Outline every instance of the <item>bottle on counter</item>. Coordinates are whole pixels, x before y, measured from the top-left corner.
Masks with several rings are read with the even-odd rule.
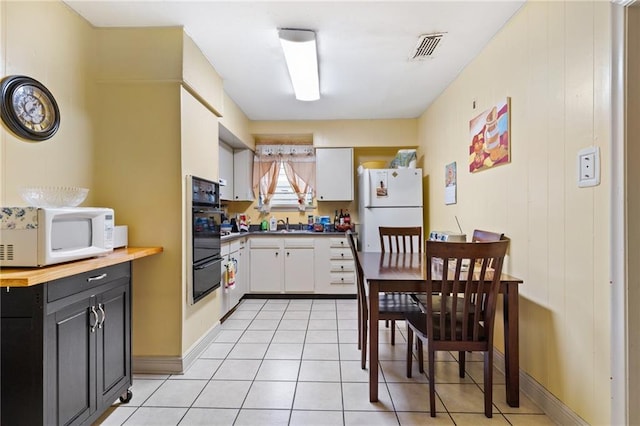
[[[339,220],[338,211],[336,208],[335,212],[333,224],[334,224],[334,228],[338,228],[337,227],[339,224]]]
[[[344,224],[346,228],[350,228],[351,222],[350,214],[349,213],[347,209],[344,216]]]
[[[343,209],[340,209],[339,221],[339,225],[344,225],[344,218]]]

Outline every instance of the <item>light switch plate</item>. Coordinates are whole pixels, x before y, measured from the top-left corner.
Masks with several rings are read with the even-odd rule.
[[[585,148],[579,151],[577,157],[578,187],[589,187],[598,185],[600,182],[600,160],[599,149],[596,145],[591,147]]]

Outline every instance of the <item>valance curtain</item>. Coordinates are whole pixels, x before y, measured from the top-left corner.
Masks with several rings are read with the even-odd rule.
[[[262,196],[262,203],[261,210],[266,212],[270,211],[270,204],[277,187],[278,175],[282,166],[293,192],[297,195],[299,210],[305,211],[306,197],[310,191],[313,196],[315,189],[315,154],[312,148],[302,149],[298,146],[279,145],[274,154],[274,149],[266,150],[257,149],[254,161],[253,187],[256,197]]]

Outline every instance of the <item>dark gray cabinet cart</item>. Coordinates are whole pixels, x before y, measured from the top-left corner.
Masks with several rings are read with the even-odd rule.
[[[131,262],[125,262],[29,287],[14,287],[3,291],[1,302],[2,327],[1,334],[2,357],[1,424],[58,425],[91,424],[119,397],[127,403],[131,396]]]

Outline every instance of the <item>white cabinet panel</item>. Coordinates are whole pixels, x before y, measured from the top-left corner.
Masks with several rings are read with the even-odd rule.
[[[253,159],[254,155],[253,151],[246,149],[248,150],[238,150],[234,151],[233,160],[233,166],[234,194],[233,201],[254,201],[253,187]]]
[[[220,186],[220,198],[223,200],[232,200],[234,193],[234,156],[233,149],[229,146],[221,141],[219,144],[219,175],[220,179],[224,179],[226,182],[226,186]]]
[[[284,265],[284,261],[281,248],[256,247],[252,244],[250,260],[251,291],[257,293],[278,293],[283,291]]]
[[[354,178],[353,165],[353,148],[318,148],[316,151],[316,197],[317,201],[351,201],[354,199],[353,192],[353,182]]]
[[[286,248],[285,250],[284,266],[285,264],[284,286],[286,292],[314,292],[314,252],[313,248]]]

